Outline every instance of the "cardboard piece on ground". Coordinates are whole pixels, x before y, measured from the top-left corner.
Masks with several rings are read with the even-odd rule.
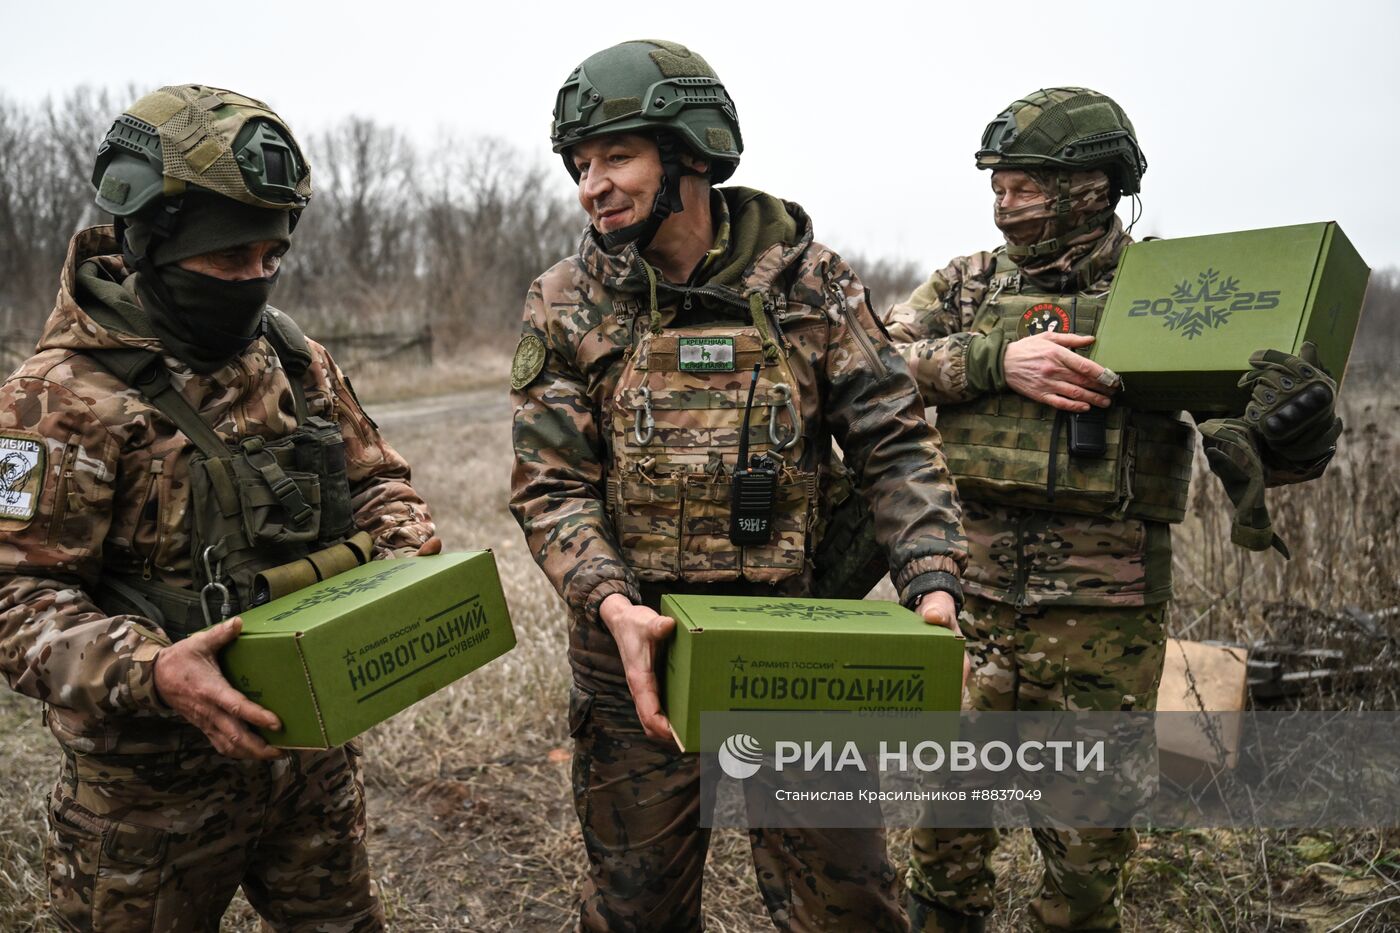
[[[338,746],[513,648],[515,639],[492,552],[480,551],[370,562],[242,614],[243,632],[220,656],[226,678],[246,696],[280,716],[282,731],[261,733],[271,745],[292,748],[328,748]]]
[[[1186,410],[1242,414],[1249,394],[1236,383],[1249,368],[1248,358],[1255,350],[1276,349],[1296,354],[1305,340],[1317,345],[1322,363],[1341,385],[1358,323],[1370,271],[1335,221],[1203,236],[1148,241],[1128,246],[1120,264],[1089,357],[1123,377],[1122,398],[1140,410]]]
[[[1158,713],[1239,712],[1245,710],[1247,697],[1247,650],[1242,647],[1212,645],[1168,638],[1163,673],[1158,694]],[[1215,767],[1233,768],[1237,763],[1241,724],[1238,717],[1214,717],[1211,721],[1220,727],[1214,737],[1201,720],[1182,715],[1159,717],[1157,725],[1158,746],[1163,769],[1179,774],[1199,769],[1202,764]]]
[[[662,692],[677,745],[684,751],[698,751],[700,715],[704,711],[874,710],[953,711],[960,709],[963,639],[893,602],[870,600],[824,600],[789,598],[663,595],[660,612],[677,620],[676,634],[665,657]]]

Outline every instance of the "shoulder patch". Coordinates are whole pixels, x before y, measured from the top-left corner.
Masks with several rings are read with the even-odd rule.
[[[513,389],[519,391],[529,385],[541,372],[545,362],[547,351],[544,341],[535,334],[527,334],[522,337],[517,346],[511,365],[511,384]]]
[[[0,521],[26,523],[32,520],[37,511],[45,473],[45,441],[37,435],[14,432],[0,432]]]

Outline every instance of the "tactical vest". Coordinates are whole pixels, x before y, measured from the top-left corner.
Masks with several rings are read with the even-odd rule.
[[[145,350],[87,351],[103,366],[140,393],[187,437],[196,449],[190,459],[188,516],[194,584],[187,589],[106,568],[94,599],[110,615],[129,613],[152,619],[175,641],[242,611],[369,560],[373,548],[369,534],[355,531],[343,438],[336,423],[310,414],[301,378],[312,360],[305,337],[289,318],[269,308],[267,336],[287,374],[299,424],[292,432],[273,440],[254,436],[236,442],[223,440],[173,386],[161,356]]]
[[[1120,519],[1126,518],[1175,523],[1185,516],[1195,437],[1194,427],[1174,415],[1135,411],[1116,402],[1106,410],[1106,452],[1101,456],[1072,455],[1067,439],[1069,414],[1009,391],[985,395],[963,404],[938,406],[936,425],[943,440],[943,451],[961,497],[971,500]],[[973,332],[1020,339],[1045,330],[1093,335],[1107,299],[1107,288],[1062,295],[1038,291],[1003,253],[999,253],[985,297],[972,323]]]
[[[610,467],[607,480],[607,506],[624,558],[642,581],[710,583],[741,580],[774,583],[804,572],[816,504],[817,474],[799,469],[808,444],[802,423],[799,385],[783,352],[765,357],[763,336],[755,325],[726,324],[648,331],[631,347],[609,405]],[[755,363],[760,365],[750,417],[749,454],[768,455],[779,467],[772,537],[767,544],[741,547],[730,542],[732,476],[737,466],[747,396]]]

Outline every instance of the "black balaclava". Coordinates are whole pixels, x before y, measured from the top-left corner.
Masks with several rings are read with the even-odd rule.
[[[214,371],[243,352],[261,333],[264,312],[278,275],[232,282],[179,267],[182,259],[268,239],[290,245],[291,212],[255,207],[209,193],[194,191],[184,195],[170,233],[162,237],[152,218],[131,218],[122,245],[128,267],[137,271],[136,293],[147,312],[154,334],[170,353],[201,374]]]

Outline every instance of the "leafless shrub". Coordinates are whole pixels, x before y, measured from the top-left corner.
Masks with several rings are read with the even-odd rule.
[[[890,305],[904,300],[915,287],[923,282],[933,270],[924,268],[912,261],[868,256],[861,253],[842,254],[865,286],[870,291],[872,308],[878,314],[882,314]]]

